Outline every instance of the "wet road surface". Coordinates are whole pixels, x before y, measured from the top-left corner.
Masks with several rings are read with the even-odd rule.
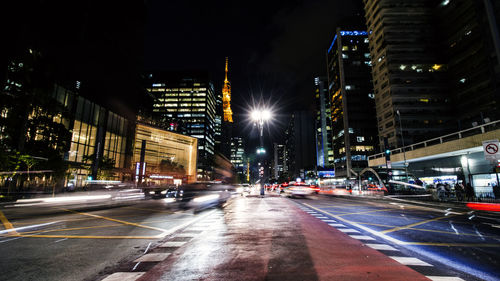
[[[2,280],[284,280],[496,280],[500,274],[499,266],[500,230],[498,216],[436,206],[420,206],[387,200],[362,200],[358,198],[332,197],[320,197],[305,199],[289,199],[281,197],[237,196],[223,209],[210,209],[195,214],[191,211],[177,211],[161,200],[149,200],[112,208],[0,208],[3,234],[0,240]],[[4,233],[9,228],[19,229],[17,233]]]

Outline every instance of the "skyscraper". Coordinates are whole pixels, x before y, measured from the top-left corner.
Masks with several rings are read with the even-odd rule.
[[[291,178],[300,177],[304,179],[308,171],[314,171],[316,167],[316,161],[315,148],[312,144],[314,143],[314,126],[310,126],[314,121],[312,113],[308,111],[297,111],[292,114],[287,128],[285,132],[285,144],[286,156],[285,160],[287,165],[286,170]]]
[[[282,177],[285,171],[284,169],[285,163],[286,154],[285,145],[276,143],[274,143],[273,146],[273,160],[272,167],[274,179],[277,180],[281,177]]]
[[[168,126],[170,130],[194,137],[198,138],[198,177],[202,177],[209,178],[211,171],[211,161],[214,155],[215,137],[215,128],[216,104],[213,85],[209,78],[208,73],[202,72],[153,72],[148,75],[148,80],[147,90],[154,98],[152,117],[161,121]]]
[[[399,146],[416,142],[420,140],[427,139],[443,131],[443,127],[452,117],[449,110],[450,103],[445,86],[445,78],[442,65],[445,57],[439,47],[439,39],[433,19],[433,2],[428,0],[363,0],[368,31],[369,49],[373,68],[372,72],[379,138],[379,144],[383,145],[383,138],[387,136],[390,146]]]
[[[434,7],[436,22],[439,22],[439,31],[441,35],[440,47],[445,50],[445,65],[441,66],[447,73],[447,86],[454,109],[454,118],[453,122],[460,130],[470,127],[474,124],[479,124],[500,119],[500,110],[498,106],[500,102],[500,40],[499,36],[500,22],[500,2],[488,0],[473,0],[471,1],[437,1]]]
[[[245,151],[244,142],[242,138],[240,137],[232,137],[231,140],[231,156],[230,160],[240,175],[244,175],[245,171],[246,171],[245,167],[246,163],[245,158]]]
[[[335,175],[343,177],[351,177],[353,171],[357,172],[368,166],[367,156],[375,151],[375,144],[377,137],[373,88],[371,81],[371,64],[368,46],[367,31],[347,31],[338,29],[327,52],[329,93],[331,105],[332,143],[335,167]]]
[[[316,102],[316,118],[315,122],[316,130],[316,149],[317,167],[333,167],[334,162],[334,158],[332,146],[331,121],[331,115],[330,100],[327,85],[327,79],[324,77],[316,77],[314,80],[314,94]]]

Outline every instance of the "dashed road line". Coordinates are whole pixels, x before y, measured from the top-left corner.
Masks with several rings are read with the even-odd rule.
[[[101,281],[134,281],[138,279],[143,275],[146,273],[144,272],[117,272],[108,276]]]
[[[427,276],[425,277],[433,281],[466,281],[463,279],[458,277],[446,276]]]
[[[345,228],[338,228],[339,231],[346,233],[359,233],[359,231],[353,229]]]
[[[395,248],[386,244],[372,244],[369,243],[365,244],[365,245],[370,247],[376,250],[391,251],[400,251]]]
[[[171,253],[149,253],[151,254],[146,254],[133,261],[135,262],[160,262],[166,259],[170,254]]]
[[[164,247],[162,248],[171,247],[180,247],[187,243],[188,242],[182,241],[171,241],[164,243],[158,247]]]
[[[430,264],[413,257],[408,257],[392,256],[388,256],[391,258],[404,265],[411,266],[434,266]]]

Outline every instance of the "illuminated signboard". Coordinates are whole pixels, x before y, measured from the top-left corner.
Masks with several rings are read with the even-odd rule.
[[[329,170],[325,171],[318,171],[318,177],[321,178],[334,178],[335,176],[335,171],[333,170]]]

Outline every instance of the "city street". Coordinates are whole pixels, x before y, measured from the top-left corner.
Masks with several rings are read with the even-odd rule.
[[[179,211],[163,200],[143,200],[132,204],[107,208],[100,207],[84,208],[45,207],[1,208],[2,236],[0,241],[2,280],[117,280],[134,280],[141,275],[141,280],[332,280],[362,279],[383,280],[401,280],[402,273],[408,279],[458,280],[495,280],[499,275],[500,219],[497,215],[473,213],[463,209],[444,206],[420,206],[388,199],[384,200],[342,197],[317,197],[302,199],[290,199],[268,193],[264,199],[256,195],[234,197],[224,209],[210,209],[194,214],[192,210]],[[9,228],[17,231],[4,232]],[[455,279],[436,279],[444,277]]]

